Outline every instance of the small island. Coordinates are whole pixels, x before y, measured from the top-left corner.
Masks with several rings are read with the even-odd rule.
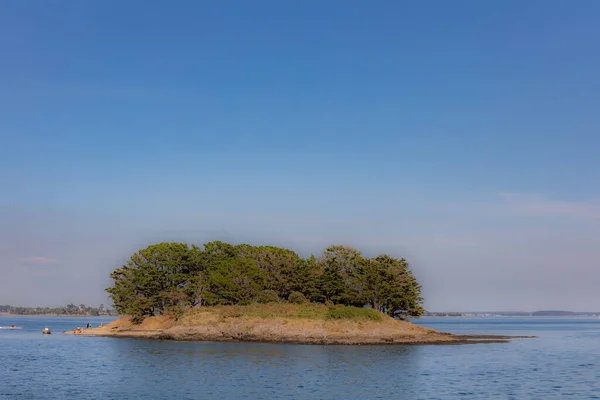
[[[136,322],[129,317],[124,317],[102,327],[82,330],[80,335],[129,338],[187,341],[210,341],[279,343],[343,345],[402,344],[438,344],[503,343],[518,337],[482,335],[453,335],[439,332],[404,321],[394,319],[375,310],[338,305],[330,307],[318,304],[305,304],[301,305],[280,303],[281,304],[256,304],[245,306],[209,306],[187,312],[178,319],[162,315],[147,317],[141,322]],[[76,334],[73,330],[66,334]]]
[[[504,342],[511,338],[503,336],[461,336],[444,333],[410,323],[406,320],[423,315],[421,287],[413,275],[406,260],[383,255],[368,259],[352,247],[330,246],[321,255],[302,258],[291,250],[268,246],[234,245],[216,241],[200,247],[183,243],[163,243],[152,245],[135,253],[126,264],[112,272],[113,285],[106,289],[122,318],[102,327],[81,331],[83,335],[174,340],[218,341],[242,341],[317,344],[449,344]]]

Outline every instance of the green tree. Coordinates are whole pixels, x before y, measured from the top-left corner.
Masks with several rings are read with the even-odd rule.
[[[273,290],[263,290],[259,292],[258,293],[254,299],[255,302],[261,304],[275,303],[279,303],[281,300],[279,297],[277,292]]]
[[[262,276],[260,271],[256,265],[252,260],[245,258],[233,258],[230,260],[223,260],[210,266],[208,272],[208,279],[211,284],[204,297],[209,305],[226,304],[232,305],[237,304],[243,305],[251,302],[262,288]]]
[[[288,302],[292,304],[304,304],[309,302],[309,301],[305,296],[305,295],[299,292],[295,291],[294,291],[289,295],[288,300]]]
[[[196,249],[193,255],[194,272],[191,277],[192,287],[196,295],[198,305],[208,305],[231,304],[229,299],[225,298],[229,295],[222,296],[218,291],[225,287],[231,282],[227,282],[228,276],[227,265],[231,265],[238,256],[238,252],[235,246],[221,241],[214,241],[204,244],[204,250]]]
[[[319,261],[323,268],[323,273],[320,279],[320,290],[324,299],[337,303],[349,305],[360,305],[360,298],[357,285],[357,273],[364,260],[360,252],[350,247],[342,246],[329,246],[323,253]]]
[[[192,245],[189,251],[188,260],[188,270],[186,276],[186,283],[182,291],[187,301],[191,307],[199,306],[203,306],[203,296],[210,287],[207,275],[208,254],[196,245]]]
[[[236,249],[239,257],[252,259],[263,275],[263,286],[265,290],[273,290],[277,292],[278,296],[285,298],[291,293],[293,284],[293,274],[300,266],[302,262],[301,258],[294,252],[290,250],[271,246],[261,246],[239,245]]]
[[[290,276],[291,290],[302,293],[306,298],[312,301],[320,302],[324,301],[323,295],[320,292],[321,277],[323,274],[323,268],[317,261],[316,257],[313,255],[306,259],[302,259],[298,267],[290,271]]]
[[[358,276],[358,283],[359,293],[364,302],[376,309],[394,317],[417,317],[423,314],[424,310],[422,307],[421,288],[410,270],[406,260],[393,258],[387,255],[381,255],[373,259],[367,259],[360,269]]]
[[[153,315],[157,312],[164,313],[170,308],[182,307],[188,291],[190,273],[192,269],[189,261],[190,251],[187,244],[179,243],[161,243],[152,245],[135,253],[125,265],[111,274],[114,284],[107,290],[117,310],[138,319],[148,315]]]
[[[280,298],[288,298],[292,292],[291,300],[302,302],[304,298],[317,302],[361,306],[369,305],[392,316],[418,316],[423,313],[421,287],[410,270],[407,261],[384,255],[371,259],[364,258],[359,251],[349,247],[339,246],[328,247],[318,259],[314,256],[303,259],[291,250],[270,246],[232,245],[218,240],[204,244],[203,248],[180,243],[161,243],[149,246],[133,254],[126,264],[112,272],[113,285],[106,289],[118,313],[130,315],[136,320],[158,313],[168,313],[175,316],[179,315],[189,307],[226,304],[248,304],[253,301],[273,301]],[[56,311],[66,314],[80,313],[80,308],[70,303],[66,308]],[[14,312],[26,313],[35,311],[18,309]],[[87,314],[95,309],[83,306]]]

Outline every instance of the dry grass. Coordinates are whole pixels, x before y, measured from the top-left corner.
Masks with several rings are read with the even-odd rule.
[[[113,331],[132,330],[147,330],[168,329],[174,326],[174,322],[170,317],[159,315],[147,318],[141,324],[134,324],[130,318],[121,318],[110,323],[101,328],[97,328],[97,329]]]

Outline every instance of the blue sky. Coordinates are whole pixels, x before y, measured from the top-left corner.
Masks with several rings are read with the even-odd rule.
[[[407,258],[423,285],[428,310],[503,309],[600,309],[600,156],[600,77],[600,28],[596,22],[600,7],[597,1],[455,2],[274,1],[176,2],[170,5],[144,2],[10,1],[0,6],[0,304],[107,303],[103,288],[110,284],[108,274],[139,248],[156,241],[171,240],[200,244],[214,239],[291,247],[303,255],[317,253],[330,244],[352,244],[368,256],[384,252]]]

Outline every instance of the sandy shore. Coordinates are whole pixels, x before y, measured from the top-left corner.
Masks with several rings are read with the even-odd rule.
[[[93,336],[188,341],[238,341],[275,343],[364,345],[373,344],[438,344],[504,343],[516,337],[483,335],[455,335],[439,332],[407,322],[389,319],[384,321],[329,321],[293,318],[239,318],[217,319],[210,313],[205,313],[204,318],[196,318],[192,321],[181,320],[177,322],[162,316],[148,318],[140,324],[133,324],[129,318],[122,318],[100,328],[92,328],[83,331],[79,336]],[[75,334],[72,330],[65,334]]]

